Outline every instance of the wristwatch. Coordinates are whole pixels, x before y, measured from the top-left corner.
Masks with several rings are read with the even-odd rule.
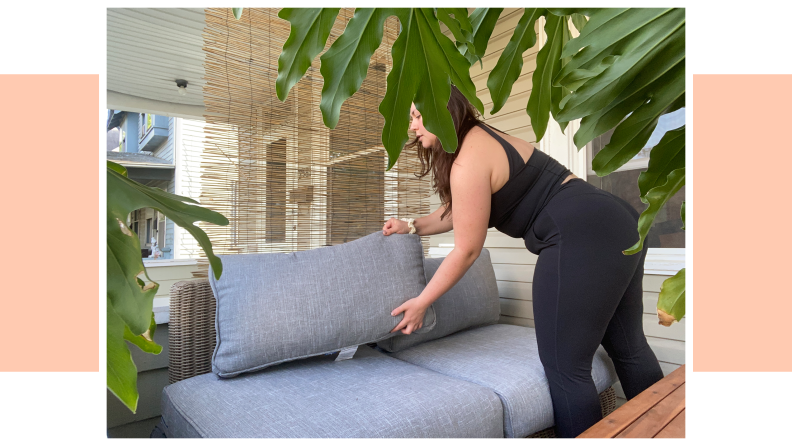
[[[413,223],[414,223],[414,219],[410,218],[411,219],[402,218],[401,221],[403,221],[407,222],[408,226],[410,229],[409,233],[412,234],[416,233],[416,229]]]

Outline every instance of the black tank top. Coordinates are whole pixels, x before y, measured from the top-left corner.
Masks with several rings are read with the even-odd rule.
[[[538,215],[552,197],[561,187],[561,183],[572,172],[547,154],[535,149],[526,164],[519,153],[513,146],[481,122],[478,125],[496,139],[504,147],[509,161],[510,175],[508,180],[502,188],[492,195],[490,216],[488,226],[493,227],[513,238],[523,238],[536,219]]]

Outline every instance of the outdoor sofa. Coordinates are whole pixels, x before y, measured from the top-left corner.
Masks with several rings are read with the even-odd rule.
[[[242,254],[222,256],[222,278],[216,281],[210,268],[209,279],[178,282],[171,289],[169,384],[162,392],[162,419],[156,429],[168,437],[373,438],[553,437],[553,413],[549,387],[539,359],[534,328],[499,323],[500,299],[489,251],[485,248],[463,278],[427,310],[422,328],[412,334],[390,333],[404,315],[391,316],[391,310],[419,294],[439,267],[442,258],[424,258],[419,236],[412,234],[385,235],[379,231],[349,243],[293,253]],[[592,363],[592,375],[600,395],[604,417],[615,409],[615,369],[601,346]]]

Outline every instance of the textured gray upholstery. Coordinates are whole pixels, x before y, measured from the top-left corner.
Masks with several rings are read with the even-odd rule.
[[[482,249],[479,256],[458,283],[433,303],[437,322],[436,326],[430,332],[422,333],[403,334],[378,342],[377,346],[390,352],[397,352],[421,343],[440,338],[467,328],[498,323],[500,313],[500,303],[497,284],[488,249]],[[426,258],[424,262],[427,284],[443,262],[443,258]]]
[[[391,316],[391,311],[406,301],[419,295],[426,285],[420,237],[414,234],[395,234],[387,237],[378,231],[365,237],[340,245],[290,253],[245,254],[220,256],[224,269],[220,280],[215,280],[213,272],[209,272],[210,282],[217,304],[215,321],[217,341],[212,360],[212,370],[221,377],[232,377],[244,372],[256,371],[282,362],[335,351],[347,347],[374,342],[399,334],[390,332],[404,316]],[[423,327],[415,333],[431,331],[435,324],[435,310],[431,306],[426,313]]]
[[[395,359],[364,345],[359,348],[353,359],[335,362],[332,356],[319,356],[281,364],[256,373],[247,374],[231,379],[221,379],[212,373],[201,375],[167,386],[163,391],[162,414],[168,437],[353,438],[497,438],[503,435],[503,415],[501,401],[490,389],[468,382],[459,380]]]
[[[436,340],[424,343],[400,352],[389,354],[393,357],[456,378],[490,388],[502,399],[504,411],[504,437],[523,437],[554,425],[554,418],[549,387],[538,353],[534,328],[503,324],[496,324],[467,330]],[[601,346],[593,359],[592,375],[598,392],[602,392],[618,380],[612,361]]]

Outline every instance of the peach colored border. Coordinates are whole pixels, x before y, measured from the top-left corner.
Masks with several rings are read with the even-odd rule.
[[[792,273],[787,255],[791,249],[789,206],[790,183],[785,169],[792,164],[792,149],[787,132],[792,128],[792,75],[761,75],[693,75],[694,107],[693,157],[696,168],[694,249],[695,299],[694,350],[694,371],[792,371],[790,318],[792,309],[788,280]]]
[[[99,371],[99,292],[97,235],[99,231],[99,179],[97,175],[97,107],[99,103],[99,74],[86,75],[0,75],[0,134],[2,138],[2,161],[0,165],[0,189],[3,193],[3,217],[0,221],[3,261],[2,305],[3,335],[0,371],[26,372],[37,371]]]

